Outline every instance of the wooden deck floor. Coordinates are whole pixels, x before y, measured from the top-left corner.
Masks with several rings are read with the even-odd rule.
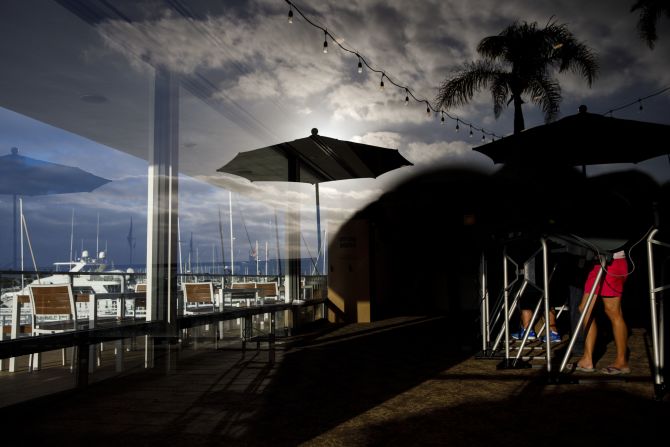
[[[237,342],[215,349],[206,342],[174,351],[173,369],[153,368],[94,382],[85,389],[57,394],[0,409],[3,426],[24,434],[30,431],[33,441],[65,440],[72,445],[218,445],[271,446],[468,445],[519,445],[530,441],[545,445],[598,445],[628,441],[649,442],[660,433],[667,435],[666,425],[670,415],[667,396],[660,402],[653,398],[653,385],[649,365],[648,338],[645,329],[632,329],[630,339],[632,374],[615,378],[599,374],[576,373],[577,384],[548,384],[542,362],[536,360],[532,368],[519,370],[498,370],[495,361],[478,359],[449,328],[452,323],[443,318],[406,317],[372,323],[334,326],[279,342],[274,363],[270,363],[267,348],[243,350]],[[0,379],[2,397],[20,391],[18,382],[4,372]],[[598,366],[605,366],[611,357],[612,346],[607,346]],[[42,387],[55,380],[45,375],[36,379]],[[54,368],[67,377],[67,368]]]

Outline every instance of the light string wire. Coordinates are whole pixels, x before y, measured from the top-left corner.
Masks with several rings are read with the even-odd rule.
[[[630,107],[634,105],[638,104],[641,112],[643,108],[642,105],[642,101],[646,100],[653,97],[660,95],[670,90],[670,86],[668,86],[654,93],[648,95],[644,97],[641,97],[624,105],[617,107],[613,108],[602,114],[603,115],[608,115],[613,116],[613,113],[620,110]]]
[[[441,114],[441,123],[444,123],[445,116],[456,122],[456,132],[460,129],[459,124],[464,125],[469,127],[471,131],[469,136],[473,136],[472,129],[482,133],[482,140],[484,140],[486,135],[490,136],[492,141],[500,137],[496,134],[458,117],[453,116],[447,112],[441,109],[436,109],[427,98],[421,97],[417,97],[409,86],[400,84],[392,79],[385,70],[378,69],[371,66],[362,54],[358,51],[346,47],[339,42],[328,29],[317,24],[311,20],[290,0],[285,0],[290,7],[288,15],[289,22],[292,23],[294,16],[293,11],[297,12],[308,24],[324,32],[324,53],[327,46],[327,40],[328,36],[340,49],[358,57],[358,70],[360,74],[363,65],[373,72],[381,75],[380,80],[380,87],[384,88],[384,80],[404,91],[406,95],[405,104],[409,101],[409,97],[419,103],[425,103],[427,108],[427,114]]]
[[[329,37],[342,50],[358,57],[358,72],[361,73],[363,65],[373,72],[381,75],[380,82],[380,87],[384,88],[384,79],[394,86],[404,90],[406,95],[405,104],[409,101],[409,97],[420,103],[425,103],[427,107],[427,113],[441,114],[441,123],[445,122],[445,116],[456,122],[456,131],[458,132],[460,128],[459,124],[463,124],[470,129],[469,136],[473,137],[473,129],[482,133],[482,140],[484,140],[486,135],[491,136],[493,140],[500,138],[497,134],[488,131],[458,117],[455,117],[443,110],[436,110],[427,98],[417,97],[409,87],[398,83],[391,78],[386,71],[372,67],[360,52],[348,48],[341,44],[327,29],[315,23],[311,20],[290,0],[285,0],[290,7],[288,17],[291,24],[293,17],[293,9],[310,25],[324,32],[324,53],[327,46],[327,38]],[[662,94],[670,90],[670,85],[656,92],[640,98],[618,107],[613,108],[602,114],[613,116],[613,113],[638,104],[640,109],[643,110],[642,101]]]

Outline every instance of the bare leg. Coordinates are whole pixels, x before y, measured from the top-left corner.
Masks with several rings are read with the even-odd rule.
[[[556,316],[554,308],[550,309],[549,318],[549,326],[551,331],[558,333],[557,327],[556,324]]]
[[[521,322],[523,330],[528,329],[532,316],[532,311],[528,309],[522,309],[521,314]]]
[[[597,326],[595,321],[592,317],[592,313],[597,297],[596,295],[591,303],[583,321],[585,334],[584,341],[584,349],[582,357],[577,362],[578,366],[585,368],[593,368],[593,353],[597,336]],[[579,306],[580,312],[583,312],[590,293],[585,293]]]
[[[616,350],[616,357],[614,362],[611,366],[618,368],[624,368],[628,367],[628,364],[626,356],[627,352],[627,343],[628,333],[627,326],[623,317],[621,306],[621,297],[609,297],[603,299],[604,309],[611,322]]]

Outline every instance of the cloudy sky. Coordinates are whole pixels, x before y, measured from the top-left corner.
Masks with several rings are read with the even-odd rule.
[[[283,0],[165,2],[160,0],[140,1],[86,2],[91,9],[76,1],[6,0],[0,6],[1,54],[11,67],[0,73],[0,140],[3,154],[16,146],[26,156],[79,167],[113,181],[91,193],[24,197],[26,218],[40,265],[69,257],[72,211],[76,219],[74,248],[105,247],[119,265],[129,262],[128,228],[132,216],[135,237],[134,262],[144,257],[146,232],[146,156],[151,140],[151,67],[161,65],[186,78],[205,80],[206,92],[182,89],[180,117],[180,226],[184,253],[205,262],[220,258],[219,212],[224,223],[224,251],[229,252],[229,200],[231,196],[237,259],[245,258],[257,240],[263,260],[267,243],[270,257],[275,257],[275,219],[282,230],[287,202],[301,203],[304,255],[316,254],[314,189],[312,185],[255,184],[215,172],[237,153],[307,136],[315,126],[321,135],[397,149],[415,165],[374,178],[320,184],[322,228],[333,232],[340,223],[398,183],[439,166],[466,166],[487,172],[496,169],[491,160],[471,148],[482,144],[479,129],[470,137],[468,124],[499,137],[512,132],[512,109],[495,120],[489,92],[478,93],[468,106],[445,111],[462,121],[458,133],[451,118],[441,125],[439,115],[426,113],[426,100],[433,104],[440,83],[460,64],[478,59],[476,47],[481,38],[496,34],[515,21],[562,23],[597,53],[601,71],[590,89],[576,74],[557,74],[562,90],[561,116],[573,114],[582,103],[593,113],[604,113],[633,102],[632,106],[613,112],[615,117],[670,124],[670,91],[639,102],[636,101],[670,86],[670,19],[659,21],[659,39],[653,51],[639,38],[636,30],[637,14],[629,12],[634,0],[582,1],[434,1],[372,0],[293,2],[312,23],[324,28],[343,46],[359,53],[372,68],[385,72],[385,88],[380,90],[380,75],[366,68],[357,74],[357,57],[340,49],[329,36],[328,53],[323,53],[324,33],[294,10],[293,23],[287,21],[289,5]],[[12,266],[12,196],[0,196],[2,210],[0,268]],[[662,183],[670,180],[669,159],[662,157],[635,165]],[[527,128],[542,124],[543,116],[530,102],[523,107]],[[589,166],[590,175],[632,166]],[[405,91],[391,83],[408,87],[417,100],[404,107]],[[64,93],[77,95],[71,104]],[[189,248],[192,233],[194,250]]]

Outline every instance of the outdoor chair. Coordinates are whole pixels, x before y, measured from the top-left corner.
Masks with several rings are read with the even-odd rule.
[[[264,303],[276,302],[279,298],[278,285],[276,282],[256,282],[255,286],[258,290],[259,296]]]
[[[215,311],[214,300],[214,291],[212,282],[201,282],[199,283],[183,283],[183,294],[184,302],[183,311],[184,315],[192,315],[205,313]]]
[[[74,296],[70,284],[60,285],[48,284],[50,285],[30,285],[29,294],[32,311],[32,335],[52,334],[76,330],[77,313]],[[29,371],[33,370],[36,365],[39,370],[39,353],[29,355]],[[66,364],[65,349],[62,349],[62,365]],[[72,346],[72,358],[74,363],[76,348]]]
[[[241,283],[233,283],[231,286],[231,302],[233,306],[239,306],[246,307],[251,305],[252,301],[255,302],[258,296],[258,291],[257,286],[255,282],[245,282]]]
[[[133,308],[132,307],[133,314],[133,318],[136,318],[138,314],[138,310],[142,310],[145,312],[140,312],[141,314],[146,312],[146,306],[147,300],[146,302],[147,284],[145,283],[137,283],[134,290],[135,294]],[[140,293],[142,295],[136,295]]]
[[[217,310],[214,301],[214,288],[212,282],[200,282],[196,283],[182,283],[183,295],[183,315],[196,315],[213,312]],[[189,330],[184,328],[182,341],[189,339]],[[209,330],[209,325],[205,325],[205,330]],[[214,332],[214,340],[216,340],[216,329]]]

